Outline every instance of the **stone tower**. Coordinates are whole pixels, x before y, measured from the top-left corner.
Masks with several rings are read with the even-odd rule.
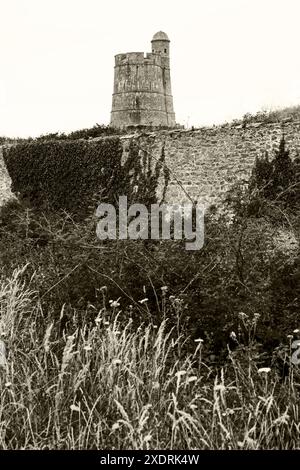
[[[152,53],[135,52],[115,55],[114,91],[112,99],[111,126],[119,128],[123,128],[131,126],[158,126],[175,127],[175,114],[173,108],[173,100],[171,88],[170,70],[169,47],[170,41],[166,33],[161,31],[152,36]]]

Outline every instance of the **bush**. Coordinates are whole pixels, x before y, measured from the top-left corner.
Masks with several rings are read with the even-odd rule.
[[[255,192],[259,194],[259,196],[270,200],[274,200],[287,203],[290,207],[293,204],[297,204],[300,200],[300,174],[298,160],[294,161],[290,158],[289,152],[286,148],[284,136],[282,137],[278,150],[273,158],[270,162],[267,155],[262,158],[257,158],[253,169],[249,184],[249,191],[253,193]]]
[[[87,128],[74,131],[68,134],[62,133],[51,133],[39,136],[35,139],[36,141],[69,140],[85,139],[86,140],[99,137],[110,136],[115,135],[119,135],[125,132],[121,130],[110,126],[101,125],[97,124],[91,128]]]

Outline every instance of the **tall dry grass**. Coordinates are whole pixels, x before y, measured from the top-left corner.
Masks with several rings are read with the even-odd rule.
[[[130,321],[123,321],[120,301],[107,302],[99,312],[95,312],[94,322],[81,328],[76,325],[76,311],[63,335],[52,321],[44,317],[37,295],[21,282],[24,268],[16,271],[10,279],[3,280],[0,285],[0,332],[6,358],[0,370],[0,449],[211,449],[295,449],[300,447],[299,392],[299,374],[296,368],[291,369],[286,381],[281,381],[273,369],[258,369],[250,348],[239,348],[230,354],[224,367],[217,369],[204,363],[202,356],[206,341],[196,341],[194,351],[179,359],[178,351],[185,340],[181,335],[177,324],[171,331],[166,318],[158,328],[151,324],[134,329]]]

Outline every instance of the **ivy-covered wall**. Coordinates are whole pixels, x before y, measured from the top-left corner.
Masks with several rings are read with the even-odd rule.
[[[164,180],[167,186],[168,174],[163,163],[165,153],[161,151],[154,162],[152,156],[146,152],[141,151],[137,142],[132,141],[129,146],[128,151],[124,160],[123,148],[119,137],[107,137],[88,141],[82,140],[67,141],[69,140],[37,141],[8,146],[3,149],[5,164],[11,180],[11,189],[13,193],[32,207],[58,210],[63,209],[69,212],[84,216],[91,214],[100,202],[107,202],[117,205],[119,195],[127,195],[129,203],[136,202],[147,204],[156,202],[158,180]]]
[[[171,203],[195,200],[208,204],[219,203],[227,190],[238,180],[248,179],[256,156],[268,151],[270,155],[278,146],[283,133],[292,158],[300,153],[300,121],[293,120],[283,123],[252,122],[245,125],[229,125],[191,130],[183,130],[161,131],[101,138],[88,140],[41,142],[36,142],[10,146],[6,146],[5,161],[12,183],[13,192],[21,192],[25,197],[28,191],[36,201],[49,199],[54,207],[74,208],[78,204],[91,204],[92,194],[104,188],[104,196],[111,201],[118,195],[128,195],[132,201],[149,203],[157,197],[159,201],[164,199]],[[0,152],[0,187],[8,188],[10,183]]]

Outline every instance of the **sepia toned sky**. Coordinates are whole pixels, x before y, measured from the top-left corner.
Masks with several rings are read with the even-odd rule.
[[[300,0],[170,0],[0,0],[0,136],[36,136],[47,132],[67,131],[109,123],[110,116],[115,54],[134,51],[150,51],[150,41],[155,32],[162,30],[169,35],[171,42],[171,73],[176,121],[187,126],[211,125],[241,117],[247,112],[300,104]]]

